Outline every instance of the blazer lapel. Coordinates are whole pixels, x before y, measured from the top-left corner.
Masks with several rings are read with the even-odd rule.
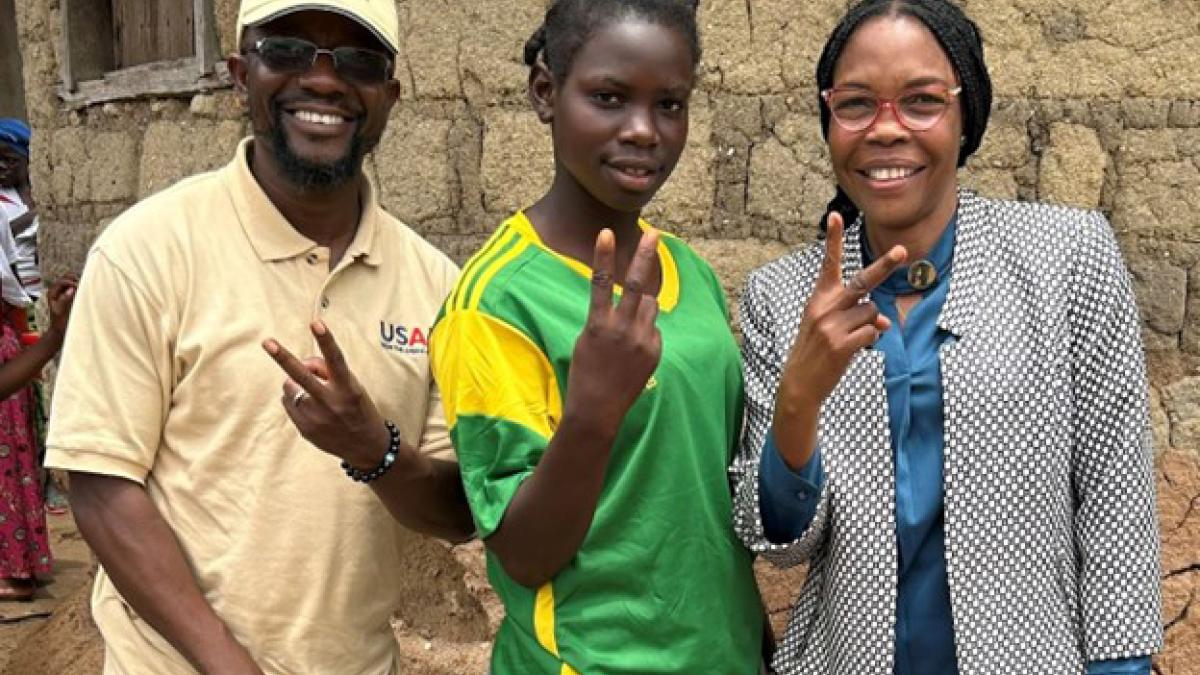
[[[960,339],[971,330],[975,320],[979,289],[984,280],[989,223],[986,204],[970,191],[960,189],[956,238],[953,254],[952,273],[949,290],[938,321],[939,327],[952,333]]]

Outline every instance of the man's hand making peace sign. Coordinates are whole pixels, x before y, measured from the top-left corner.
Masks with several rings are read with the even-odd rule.
[[[314,322],[310,327],[322,355],[300,360],[274,339],[265,340],[262,346],[286,374],[281,401],[286,412],[303,437],[320,449],[341,459],[359,472],[370,472],[380,465],[391,444],[391,432],[368,393],[352,372],[333,335],[323,322]],[[370,484],[376,494],[398,521],[412,529],[453,541],[465,540],[474,530],[456,463],[427,457],[404,438],[400,438],[400,446],[393,466]]]

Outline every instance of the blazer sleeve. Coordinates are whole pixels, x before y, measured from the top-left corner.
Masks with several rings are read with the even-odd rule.
[[[1149,655],[1162,647],[1160,571],[1153,456],[1149,426],[1146,368],[1134,291],[1111,229],[1101,213],[1089,212],[1071,272],[1072,371],[1074,406],[1073,486],[1075,491],[1074,540],[1079,568],[1078,587],[1081,639],[1087,662]]]
[[[737,534],[748,548],[781,567],[789,567],[806,562],[814,556],[827,539],[830,522],[830,480],[823,481],[812,522],[795,540],[780,544],[771,542],[765,534],[762,517],[760,475],[761,457],[768,430],[771,428],[779,379],[788,354],[786,348],[777,337],[781,327],[780,320],[771,311],[773,306],[779,306],[769,296],[769,289],[761,270],[750,276],[740,304],[741,325],[744,338],[742,354],[745,386],[745,416],[739,451],[730,470],[735,492],[734,524]]]

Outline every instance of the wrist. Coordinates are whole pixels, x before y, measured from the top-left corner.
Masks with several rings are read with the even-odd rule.
[[[820,403],[809,400],[804,397],[786,398],[781,395],[777,400],[772,429],[776,447],[785,464],[794,471],[798,471],[811,459],[817,444]]]
[[[255,662],[243,645],[237,641],[225,624],[217,620],[217,624],[210,633],[209,646],[193,656],[193,662],[198,672],[206,675],[211,674],[246,672],[247,667]]]
[[[381,458],[375,463],[368,465],[353,465],[347,460],[342,460],[341,467],[349,478],[360,483],[369,483],[379,478],[393,467],[403,450],[403,446],[398,429],[392,422],[384,420],[382,426],[387,436],[387,446]]]
[[[615,440],[624,416],[614,420],[608,415],[602,414],[596,406],[572,405],[569,400],[556,434],[564,431],[596,440],[610,447]]]
[[[364,441],[356,443],[344,453],[338,453],[342,460],[352,468],[362,471],[369,471],[376,467],[386,454],[390,444],[390,434],[385,422],[381,422],[373,426],[369,438]]]
[[[782,417],[789,420],[814,420],[818,417],[820,408],[823,402],[822,398],[813,396],[813,387],[793,384],[786,376],[781,382],[776,396],[775,419]]]
[[[65,328],[60,328],[51,324],[40,336],[39,341],[44,341],[55,347],[56,352],[59,347],[60,349],[65,339]]]

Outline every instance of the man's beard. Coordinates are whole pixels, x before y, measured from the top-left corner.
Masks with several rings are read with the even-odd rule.
[[[364,142],[360,130],[356,128],[347,152],[339,159],[329,163],[318,163],[307,160],[297,155],[291,148],[284,130],[283,120],[284,110],[278,105],[274,105],[274,127],[272,135],[272,143],[274,154],[285,177],[294,185],[301,188],[316,190],[328,190],[341,186],[351,179],[359,175],[364,157],[369,150]]]

